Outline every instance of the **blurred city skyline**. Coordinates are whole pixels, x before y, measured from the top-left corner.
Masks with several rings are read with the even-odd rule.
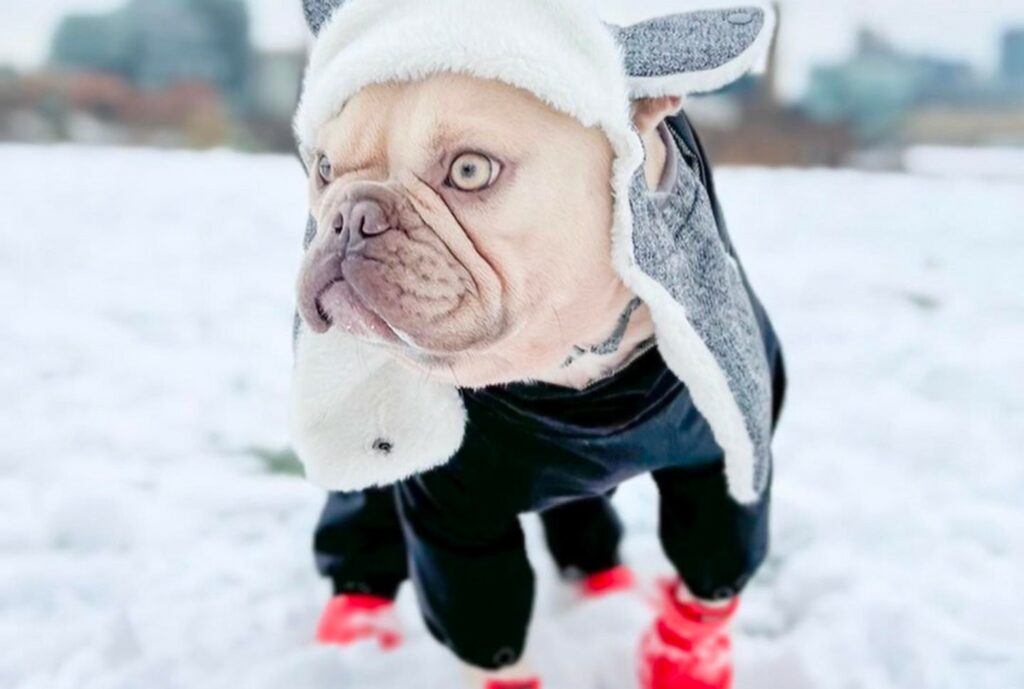
[[[909,150],[922,146],[1024,148],[1024,8],[1018,18],[1005,20],[1004,8],[992,2],[988,18],[999,20],[990,31],[971,32],[969,22],[955,30],[948,27],[964,10],[923,14],[904,26],[892,19],[886,26],[856,19],[848,4],[834,0],[784,0],[778,4],[782,31],[760,71],[717,93],[688,98],[685,108],[700,128],[714,158],[723,163],[800,166],[850,166],[892,169],[903,167]],[[294,146],[291,124],[309,46],[299,0],[183,0],[43,0],[53,6],[77,5],[79,9],[58,14],[41,59],[13,69],[0,61],[0,141],[198,148],[224,146],[254,151],[292,151]],[[623,24],[679,8],[678,0],[598,0],[608,21]],[[823,36],[807,29],[813,18],[842,25],[842,41],[833,40],[833,53],[801,61],[799,85],[793,83],[792,56]],[[943,30],[941,45],[930,49],[906,38],[924,26]],[[276,39],[271,40],[259,30],[271,11],[279,16]],[[973,60],[963,50],[974,40],[981,46]],[[976,23],[985,14],[972,9]]]
[[[878,31],[903,50],[969,61],[974,67],[989,74],[998,68],[1000,32],[1008,25],[1024,25],[1024,3],[1019,0],[976,0],[970,3],[941,0],[781,0],[784,17],[780,33],[776,84],[778,95],[787,100],[797,99],[807,87],[814,65],[846,57],[855,49],[858,29],[867,28]],[[3,0],[3,20],[0,24],[0,63],[23,69],[38,67],[46,61],[54,30],[66,14],[109,11],[125,4],[123,0],[34,0],[30,3]],[[309,39],[301,14],[301,0],[246,0],[250,9],[253,39],[256,47],[266,50],[300,50]],[[697,7],[741,4],[741,0],[594,0],[608,20],[621,23],[639,20],[645,16]]]

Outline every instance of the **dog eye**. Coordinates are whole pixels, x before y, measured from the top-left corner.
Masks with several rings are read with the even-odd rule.
[[[482,190],[492,185],[496,179],[500,170],[499,164],[482,154],[476,153],[466,153],[457,157],[453,162],[449,171],[448,184],[462,191],[473,192]]]
[[[317,169],[318,167],[318,174],[322,183],[329,184],[333,173],[332,165],[325,155],[321,155],[318,160]]]

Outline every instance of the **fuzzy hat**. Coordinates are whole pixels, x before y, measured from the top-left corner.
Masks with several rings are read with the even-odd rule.
[[[760,6],[694,12],[657,18],[624,28],[606,25],[585,0],[304,0],[305,15],[316,36],[294,125],[301,155],[310,164],[317,130],[339,113],[349,98],[370,84],[421,79],[443,71],[498,80],[531,92],[550,106],[606,133],[615,155],[611,185],[614,202],[612,263],[626,285],[649,306],[661,355],[675,375],[684,382],[723,450],[730,493],[743,504],[757,500],[767,484],[770,464],[771,386],[761,335],[740,269],[718,231],[706,192],[695,177],[694,207],[684,227],[668,227],[651,206],[643,173],[644,150],[631,121],[630,101],[637,98],[689,94],[717,89],[742,76],[765,57],[774,31],[774,14]],[[292,430],[297,451],[313,481],[333,490],[353,490],[392,483],[448,461],[460,447],[467,415],[456,388],[427,382],[390,360],[384,353],[333,329],[321,336],[304,329],[297,338]]]

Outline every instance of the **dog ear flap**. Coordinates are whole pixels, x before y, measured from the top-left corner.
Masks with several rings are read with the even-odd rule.
[[[622,48],[631,98],[635,99],[648,97],[679,96],[716,90],[734,82],[760,64],[769,51],[775,32],[775,12],[766,6],[745,6],[732,8],[692,12],[655,18],[626,27],[616,27],[616,38]]]
[[[302,0],[304,14],[308,26],[314,35],[318,34],[322,26],[331,16],[338,7],[343,4],[344,0]]]

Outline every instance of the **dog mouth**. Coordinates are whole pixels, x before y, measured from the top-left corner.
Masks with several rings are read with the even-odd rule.
[[[424,224],[410,221],[385,231],[353,239],[348,227],[320,232],[317,240],[308,249],[297,286],[298,311],[305,325],[312,333],[325,334],[333,330],[365,341],[369,344],[385,346],[395,354],[414,360],[430,354],[451,355],[479,349],[500,336],[503,314],[495,288],[492,300],[481,298],[478,280],[433,230]]]
[[[369,307],[350,281],[346,279],[344,271],[344,255],[328,254],[317,258],[303,273],[299,287],[299,309],[302,319],[314,333],[324,334],[337,327],[354,336],[385,343],[400,344],[402,340],[391,326],[378,314]]]

